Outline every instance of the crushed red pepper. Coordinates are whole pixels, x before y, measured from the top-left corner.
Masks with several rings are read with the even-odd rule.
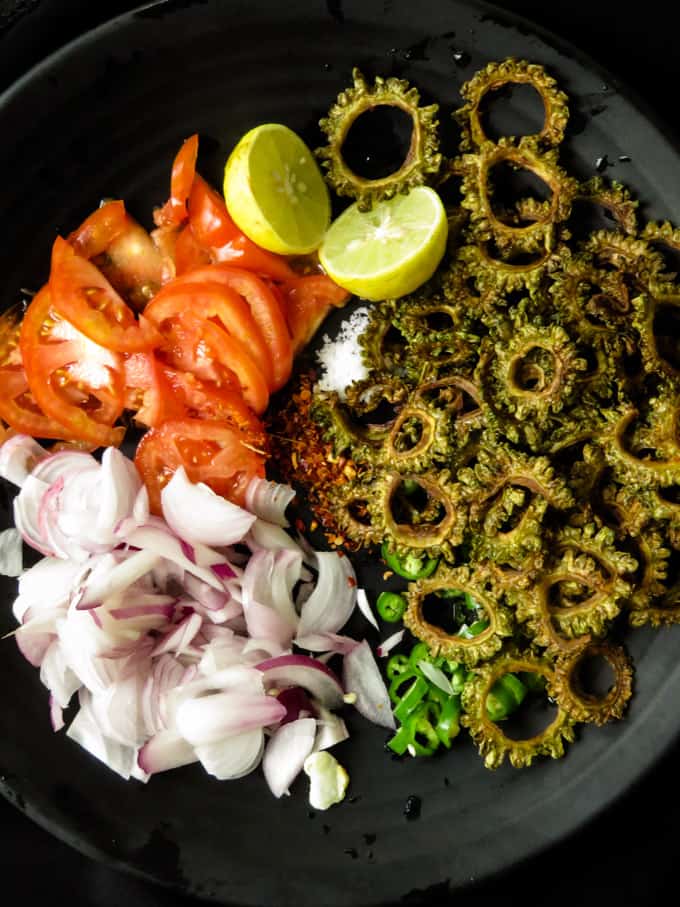
[[[269,417],[268,426],[272,449],[271,458],[284,481],[301,486],[305,489],[307,501],[318,520],[311,521],[314,528],[320,523],[325,529],[325,535],[330,547],[344,547],[350,550],[357,550],[360,546],[345,537],[335,521],[329,503],[329,490],[354,479],[358,473],[358,467],[352,459],[335,456],[331,444],[324,439],[318,425],[311,417],[312,391],[315,375],[310,372],[299,376],[283,407]]]

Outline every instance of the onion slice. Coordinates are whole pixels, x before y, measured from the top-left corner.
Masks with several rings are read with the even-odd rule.
[[[340,555],[336,552],[318,552],[316,556],[319,574],[315,589],[302,605],[298,630],[298,636],[306,636],[313,633],[335,633],[346,624],[354,609],[356,603],[357,589],[356,575],[349,558]]]
[[[285,515],[286,509],[297,493],[290,485],[277,483],[255,476],[248,484],[245,494],[245,506],[253,514],[265,521],[285,528],[290,525]]]
[[[323,705],[330,709],[340,708],[344,703],[344,693],[341,683],[333,671],[317,659],[304,655],[291,654],[269,659],[256,665],[257,669],[263,673],[266,688],[302,687]]]
[[[300,718],[283,725],[274,732],[266,747],[262,763],[264,776],[273,795],[278,798],[289,793],[290,786],[302,770],[305,760],[314,747],[316,732],[316,718]]]
[[[355,706],[362,715],[375,724],[394,730],[396,727],[388,693],[368,642],[364,640],[361,644],[354,648],[343,660],[344,683],[348,692],[356,695]]]
[[[241,541],[256,520],[256,516],[218,495],[204,483],[193,483],[189,480],[183,467],[179,467],[161,493],[161,500],[164,518],[172,530],[180,537],[191,543],[200,543],[210,546],[225,546]]]

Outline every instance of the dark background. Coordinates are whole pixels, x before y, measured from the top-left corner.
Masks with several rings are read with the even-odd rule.
[[[680,744],[631,791],[590,825],[550,851],[494,879],[455,895],[429,893],[427,905],[512,905],[529,902],[586,907],[604,901],[634,907],[678,902],[676,857],[680,816],[680,787],[674,782],[680,755]],[[668,124],[668,134],[679,135],[680,54],[678,50],[680,6],[672,7],[667,0],[651,0],[631,6],[599,0],[572,0],[568,3],[548,3],[544,0],[518,0],[495,5],[528,18],[568,40],[622,80],[652,113]],[[0,798],[0,881],[3,904],[38,903],[47,900],[91,907],[187,907],[198,902],[119,873],[87,859],[39,829],[10,804]],[[125,0],[0,0],[0,91],[58,47],[87,30],[139,4]]]

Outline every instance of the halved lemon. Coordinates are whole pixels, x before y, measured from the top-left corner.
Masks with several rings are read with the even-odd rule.
[[[432,276],[445,252],[448,230],[445,208],[438,194],[430,187],[416,187],[406,194],[378,203],[369,211],[360,211],[356,204],[351,205],[331,224],[319,250],[320,262],[330,277],[342,287],[358,296],[373,301],[404,296],[418,288]]]
[[[223,189],[226,205],[233,220],[246,236],[264,249],[284,255],[298,255],[310,253],[318,248],[330,222],[330,200],[328,190],[312,152],[296,133],[284,125],[271,123],[257,126],[242,137],[228,158],[225,168]]]

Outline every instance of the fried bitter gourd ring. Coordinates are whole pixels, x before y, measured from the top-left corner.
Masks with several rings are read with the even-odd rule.
[[[637,232],[637,201],[633,199],[627,187],[616,181],[607,184],[601,176],[597,176],[582,184],[574,201],[584,201],[603,208],[610,214],[621,229],[627,234],[634,236]]]
[[[443,655],[450,659],[470,665],[492,658],[501,648],[505,639],[512,635],[514,622],[511,611],[500,603],[501,595],[494,585],[490,572],[479,568],[473,570],[468,567],[450,568],[440,567],[432,578],[417,581],[409,585],[408,596],[408,606],[403,618],[405,626],[418,638],[426,642],[433,655]],[[438,593],[448,593],[452,592],[467,593],[478,607],[484,611],[484,619],[488,619],[488,627],[475,636],[468,638],[448,632],[427,620],[424,615],[425,600],[433,601]],[[441,612],[451,607],[451,598],[441,596]]]
[[[505,337],[494,342],[490,336],[475,373],[475,378],[480,384],[489,421],[502,423],[502,429],[512,441],[518,441],[524,436],[534,448],[539,440],[536,430],[548,426],[551,416],[568,407],[573,398],[579,373],[585,373],[588,363],[581,356],[566,330],[558,325],[517,322],[509,339]]]
[[[353,71],[353,86],[342,91],[326,116],[318,122],[328,141],[326,146],[316,149],[316,153],[327,171],[326,180],[338,195],[354,197],[362,210],[369,210],[375,202],[392,197],[399,193],[406,193],[412,188],[426,183],[440,170],[442,157],[438,150],[437,119],[438,105],[420,106],[420,93],[406,81],[392,77],[385,79],[378,76],[371,86],[356,67]],[[398,170],[384,177],[375,179],[364,178],[351,170],[343,156],[343,147],[352,126],[360,116],[379,107],[393,107],[404,111],[411,119],[411,141],[406,157]]]
[[[483,127],[480,109],[483,99],[490,93],[511,84],[529,84],[538,92],[544,104],[544,122],[541,130],[535,138],[548,146],[558,145],[562,141],[569,114],[567,95],[557,87],[557,83],[540,65],[512,58],[499,62],[491,62],[462,86],[460,92],[466,103],[453,114],[462,129],[461,150],[470,150],[489,141]]]
[[[547,569],[529,589],[519,589],[513,597],[518,621],[525,623],[535,643],[547,649],[549,654],[556,654],[567,649],[560,641],[589,635],[602,636],[607,630],[611,621],[618,615],[631,590],[631,584],[624,577],[636,571],[637,562],[629,553],[615,548],[615,532],[607,527],[598,528],[594,523],[581,528],[565,527],[548,546],[562,554],[559,562]]]
[[[495,436],[488,434],[483,437],[475,467],[461,470],[458,477],[470,506],[469,524],[474,534],[473,546],[476,557],[515,566],[520,565],[527,555],[541,551],[543,534],[542,522],[549,505],[558,510],[566,510],[573,505],[573,496],[564,480],[556,473],[547,457],[532,457],[503,446]]]
[[[565,751],[564,746],[565,741],[574,742],[574,721],[558,703],[556,713],[551,723],[535,736],[525,739],[515,739],[506,735],[500,726],[492,721],[487,715],[486,700],[496,682],[507,674],[524,672],[537,674],[545,678],[548,684],[553,683],[554,673],[550,660],[530,653],[515,652],[511,651],[475,668],[473,677],[464,687],[460,698],[464,711],[460,722],[468,728],[471,736],[484,760],[485,768],[492,769],[499,767],[507,756],[514,768],[528,767],[537,756],[563,757]]]
[[[470,242],[460,247],[457,252],[457,263],[464,265],[469,272],[479,293],[482,307],[489,301],[506,307],[505,293],[526,289],[530,294],[534,294],[540,287],[549,273],[556,267],[564,247],[555,242],[556,233],[554,229],[546,229],[543,235],[543,244],[529,259],[520,249],[518,255],[513,255],[512,250],[507,250],[504,257],[493,254],[489,241]],[[452,285],[449,292],[455,293],[456,287]]]
[[[599,439],[608,461],[613,468],[615,478],[621,483],[650,488],[667,487],[680,484],[680,442],[676,429],[680,403],[680,394],[672,392],[650,400],[648,406],[647,425],[640,421],[640,411],[632,406],[626,406],[608,415],[608,424]],[[654,459],[649,456],[651,449],[658,455]]]
[[[453,549],[461,544],[467,521],[467,507],[463,501],[459,484],[452,482],[447,470],[434,470],[422,473],[400,472],[392,467],[375,473],[371,481],[369,499],[369,512],[375,526],[383,526],[383,538],[389,549],[403,556],[410,554],[436,556],[441,554],[448,559],[453,559]]]
[[[470,211],[471,226],[478,240],[494,240],[500,250],[508,249],[518,252],[532,253],[545,248],[547,232],[556,224],[567,219],[579,184],[559,166],[556,149],[542,153],[524,138],[518,147],[502,138],[497,145],[486,143],[475,153],[463,155],[460,167],[462,174],[462,206]],[[514,222],[511,214],[496,211],[492,202],[493,171],[501,165],[508,165],[514,169],[531,172],[546,185],[551,195],[546,203],[539,203],[532,207],[530,216],[525,212],[525,220]]]
[[[548,693],[565,712],[576,722],[592,723],[601,726],[612,720],[622,718],[632,694],[633,667],[631,660],[623,648],[604,642],[588,643],[579,651],[571,655],[558,659],[547,685]],[[580,677],[580,670],[588,659],[604,659],[614,674],[613,684],[604,695],[598,696],[585,690]]]

